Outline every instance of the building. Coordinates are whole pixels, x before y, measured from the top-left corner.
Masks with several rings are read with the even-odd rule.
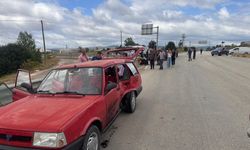
[[[250,47],[250,41],[243,41],[242,43],[241,41],[241,46],[244,46],[247,47],[245,46]]]

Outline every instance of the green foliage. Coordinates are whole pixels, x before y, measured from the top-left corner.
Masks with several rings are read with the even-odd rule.
[[[35,61],[42,62],[41,55],[41,53],[40,52],[36,50],[35,40],[32,38],[32,34],[30,34],[25,31],[26,32],[20,32],[18,36],[17,43],[18,45],[22,47],[29,52],[28,57],[30,59],[33,61]]]
[[[188,50],[188,48],[186,47],[184,47],[184,51],[187,52]]]
[[[156,42],[152,40],[151,40],[148,45],[149,48],[156,49]]]
[[[31,51],[36,49],[35,40],[33,39],[31,34],[29,34],[25,31],[26,32],[20,32],[18,36],[17,43],[17,44],[21,46],[27,50]]]
[[[24,48],[19,45],[15,44],[8,44],[8,45],[0,47],[0,76],[5,74],[10,73],[17,70],[27,59],[27,56],[30,54]]]
[[[132,46],[139,45],[133,41],[132,37],[127,38],[124,42],[126,47],[127,46]]]
[[[172,50],[176,50],[176,47],[174,42],[171,41],[169,42],[168,43],[165,47],[165,50],[169,50],[168,49]]]
[[[35,41],[32,37],[32,35],[27,33],[28,32],[20,32],[16,43],[12,44],[9,44],[5,46],[0,46],[0,76],[13,72],[22,67],[25,67],[25,69],[32,69],[34,65],[35,66],[41,63],[42,61],[40,52],[36,50]]]
[[[35,67],[40,65],[41,64],[37,61],[34,61],[30,59],[29,59],[23,63],[20,67],[22,69],[24,69],[29,70],[34,68]]]

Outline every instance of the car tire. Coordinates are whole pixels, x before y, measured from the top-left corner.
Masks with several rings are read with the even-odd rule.
[[[136,95],[134,91],[131,92],[126,95],[127,96],[125,100],[125,105],[123,109],[125,112],[129,113],[133,113],[135,111],[136,107]]]
[[[99,129],[94,125],[92,126],[88,129],[85,137],[84,138],[82,148],[79,150],[84,150],[91,149],[91,148],[96,150],[100,150],[100,145],[101,137]]]
[[[213,56],[214,56],[214,54],[210,54]]]

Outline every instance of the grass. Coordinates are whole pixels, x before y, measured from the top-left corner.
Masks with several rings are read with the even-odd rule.
[[[44,70],[49,69],[58,64],[59,61],[60,60],[54,57],[50,57],[52,58],[48,58],[45,65],[45,63],[44,63],[38,66],[36,66],[30,70],[28,70],[32,73],[38,70]],[[6,83],[13,81],[11,82],[15,81],[16,77],[16,72],[14,73],[8,74],[0,77],[0,82],[8,82]]]

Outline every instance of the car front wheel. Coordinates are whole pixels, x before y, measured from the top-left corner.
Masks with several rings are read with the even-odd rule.
[[[101,141],[100,137],[100,133],[99,129],[95,126],[91,126],[88,130],[84,139],[83,144],[81,150],[100,150],[100,141]]]

